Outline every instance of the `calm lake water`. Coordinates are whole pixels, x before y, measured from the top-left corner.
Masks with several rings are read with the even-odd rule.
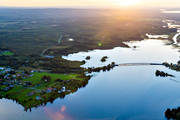
[[[10,100],[4,99],[0,100],[0,120],[70,120],[139,120],[143,119],[150,120],[158,120],[165,119],[164,114],[167,108],[171,108],[180,106],[180,74],[177,72],[168,69],[163,66],[123,66],[119,67],[116,67],[112,70],[108,72],[93,73],[93,76],[86,87],[80,89],[75,93],[68,95],[63,99],[59,99],[55,100],[53,104],[49,103],[44,107],[40,107],[36,109],[32,109],[32,112],[25,112],[23,107]],[[131,48],[123,48],[119,47],[109,50],[97,50],[86,52],[82,52],[66,56],[63,57],[70,60],[84,60],[87,55],[92,57],[83,67],[101,66],[109,64],[113,61],[117,63],[161,63],[166,61],[176,63],[179,59],[179,53],[177,49],[170,45],[166,45],[166,41],[156,40],[152,40],[148,39],[150,40],[146,40],[135,42],[131,42],[127,43]],[[160,70],[166,72],[170,74],[175,75],[175,78],[167,77],[168,78],[155,77],[155,70]],[[108,60],[104,63],[100,62],[100,59],[104,56],[109,56]]]

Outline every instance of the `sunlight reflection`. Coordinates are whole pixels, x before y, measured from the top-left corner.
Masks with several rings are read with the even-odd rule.
[[[53,111],[50,109],[46,107],[44,107],[44,110],[47,115],[50,119],[51,120],[72,120],[72,118],[68,115],[67,114],[66,112],[65,112],[67,108],[66,107],[64,104],[60,109],[61,110],[56,111],[58,112]]]
[[[115,0],[115,2],[122,6],[130,6],[139,4],[141,1],[139,0]]]

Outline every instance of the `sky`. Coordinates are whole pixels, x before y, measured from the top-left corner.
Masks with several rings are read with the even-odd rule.
[[[114,7],[114,6],[118,7],[124,6],[122,7],[139,6],[160,7],[180,7],[180,0],[0,0],[0,6],[17,7],[87,7],[85,6],[94,7]]]

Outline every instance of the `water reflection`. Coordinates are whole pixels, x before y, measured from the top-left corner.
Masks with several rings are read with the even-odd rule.
[[[178,49],[173,49],[173,47],[172,46],[164,45],[169,41],[167,40],[159,40],[145,39],[147,40],[139,41],[134,41],[124,43],[131,47],[129,48],[127,48],[117,47],[113,49],[109,50],[95,50],[87,52],[80,52],[75,54],[71,54],[67,56],[64,56],[65,59],[72,60],[78,60],[80,61],[85,60],[86,56],[91,56],[91,60],[86,62],[86,64],[81,67],[83,67],[87,68],[88,67],[100,67],[111,63],[114,62],[117,64],[130,63],[162,63],[166,61],[167,62],[177,63],[179,56]],[[103,56],[107,56],[110,58],[106,60],[108,61],[102,63],[101,61],[100,61]],[[135,50],[134,47],[134,46],[137,46]]]
[[[44,110],[48,117],[52,120],[72,120],[72,118],[66,113],[66,109],[67,109],[65,105],[62,105],[60,109],[61,110],[55,111],[50,109],[46,107],[44,107]]]

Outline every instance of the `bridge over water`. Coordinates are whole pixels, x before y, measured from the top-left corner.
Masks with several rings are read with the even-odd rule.
[[[164,65],[160,63],[123,63],[121,64],[116,65],[119,66],[141,66],[154,65]]]

